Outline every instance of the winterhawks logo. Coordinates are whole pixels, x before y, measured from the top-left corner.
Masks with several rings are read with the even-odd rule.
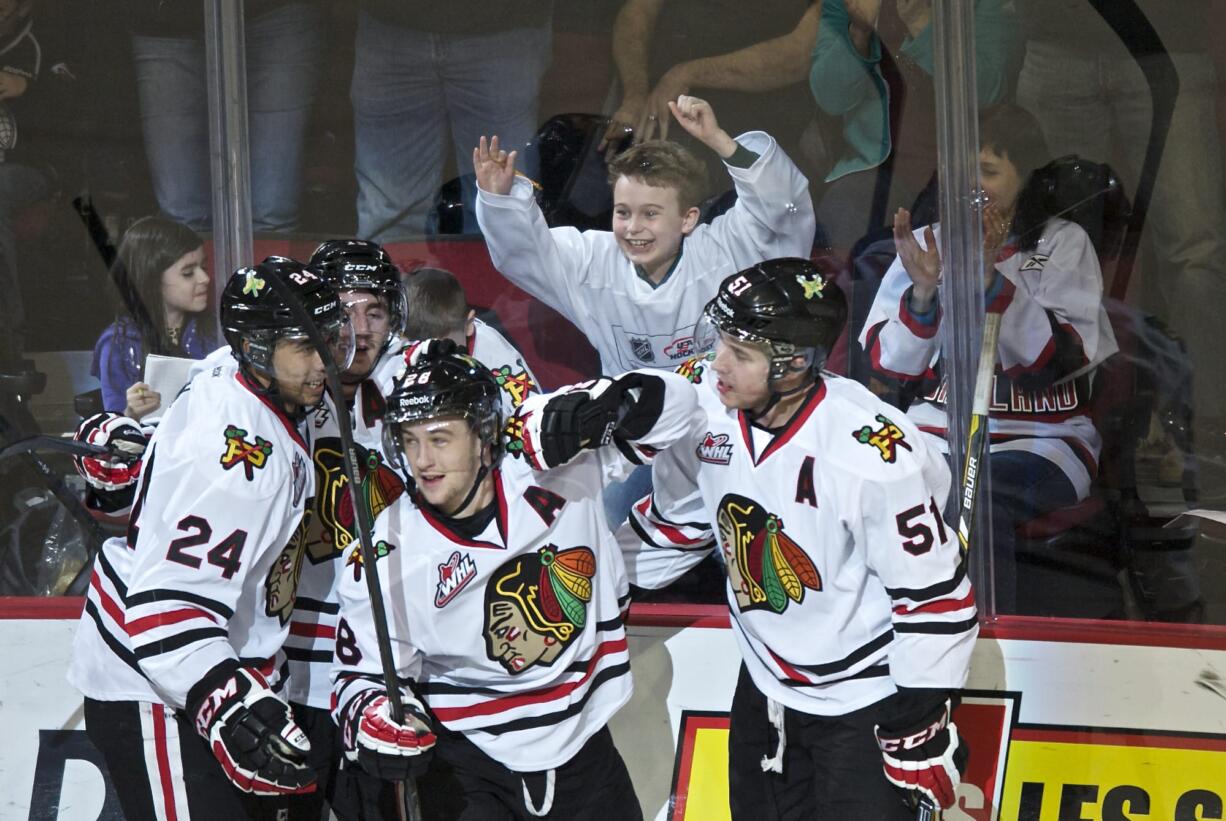
[[[475,578],[477,572],[475,564],[469,555],[454,551],[446,563],[438,565],[439,576],[434,603],[437,608],[442,608],[448,603]]]
[[[696,449],[696,455],[700,461],[715,464],[727,465],[731,462],[732,448],[728,434],[715,434],[707,432],[703,440]]]

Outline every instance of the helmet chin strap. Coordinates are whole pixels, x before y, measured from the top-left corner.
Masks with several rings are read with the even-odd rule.
[[[765,415],[771,410],[783,399],[807,390],[813,385],[815,380],[808,380],[803,382],[796,387],[791,389],[782,391],[772,390],[769,395],[768,401],[762,409],[755,411],[745,411],[751,421],[755,421]]]
[[[301,404],[296,404],[296,410],[292,413],[286,410],[283,398],[280,392],[276,378],[272,376],[267,376],[270,385],[264,386],[252,366],[245,362],[240,362],[240,369],[257,394],[263,397],[284,413],[288,419],[296,425],[304,421],[308,411],[307,407]]]
[[[484,480],[491,473],[491,465],[485,464],[484,455],[482,455],[482,463],[475,476],[473,482],[464,498],[454,510],[448,513],[430,503],[417,491],[418,503],[423,506],[431,508],[447,519],[455,519],[460,512],[464,510],[477,494]]]

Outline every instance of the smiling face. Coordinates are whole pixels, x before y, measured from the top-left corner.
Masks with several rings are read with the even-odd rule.
[[[683,236],[692,232],[697,224],[699,213],[697,208],[682,209],[679,205],[677,189],[670,187],[654,187],[639,179],[622,175],[614,185],[614,206],[612,229],[620,249],[631,262],[641,267],[655,283],[661,281],[678,254]]]
[[[420,494],[431,506],[450,516],[457,517],[484,507],[492,497],[492,478],[487,474],[482,481],[482,486],[463,510],[457,509],[471,490],[484,461],[483,449],[479,438],[466,420],[458,418],[441,418],[415,423],[402,423],[400,432],[403,457],[409,466]]]
[[[361,382],[373,369],[391,332],[391,315],[386,297],[368,291],[353,290],[340,292],[340,297],[354,330],[355,349],[352,363],[343,375],[342,381],[355,385]]]
[[[204,267],[204,248],[200,247],[182,256],[162,272],[160,280],[161,284],[161,293],[166,315],[169,322],[177,318],[181,322],[183,315],[200,313],[206,309],[208,304],[210,278]]]
[[[322,359],[307,337],[286,337],[278,340],[272,356],[272,369],[278,392],[285,410],[292,414],[300,407],[311,407],[322,399],[325,383],[325,370]]]
[[[1017,168],[1007,155],[998,154],[990,148],[982,149],[979,156],[980,172],[980,183],[987,200],[986,205],[994,205],[999,213],[1006,216],[1012,215],[1022,188],[1022,183]]]

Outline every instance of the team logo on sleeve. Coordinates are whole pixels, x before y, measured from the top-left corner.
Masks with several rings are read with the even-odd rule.
[[[696,451],[697,458],[701,461],[712,464],[727,465],[731,462],[732,446],[728,434],[714,434],[708,431],[705,435],[703,441],[697,446]]]
[[[500,566],[486,586],[484,633],[487,655],[514,676],[537,664],[550,666],[584,629],[587,619],[587,607],[592,597],[596,560],[591,548],[582,547],[560,550],[554,545],[548,545],[536,552],[517,556]]]
[[[790,602],[802,603],[807,590],[819,591],[823,588],[820,574],[809,557],[784,531],[784,523],[779,516],[769,513],[756,501],[734,494],[728,494],[720,501],[717,520],[726,569],[738,605],[742,612],[753,610],[765,610],[779,614],[783,613]]]
[[[347,562],[347,566],[353,567],[353,577],[356,582],[360,582],[362,570],[364,563],[361,550],[358,548],[353,550]],[[383,540],[379,540],[373,545],[376,561],[385,557],[396,549],[396,545]]]
[[[706,368],[706,362],[710,360],[710,356],[706,354],[692,357],[683,363],[676,369],[676,373],[684,377],[694,384],[702,384],[702,375]]]
[[[851,433],[859,443],[876,447],[882,460],[887,463],[895,463],[897,456],[897,449],[902,448],[908,451],[912,450],[911,445],[906,442],[904,432],[890,420],[881,414],[876,414],[875,419],[882,426],[875,430],[867,425]]]
[[[518,417],[511,417],[504,427],[504,449],[507,454],[519,458],[523,458],[524,444],[524,421]]]
[[[470,555],[454,551],[446,563],[438,565],[439,575],[434,603],[437,608],[442,608],[447,604],[474,579],[477,573],[475,564]]]
[[[490,370],[496,382],[510,398],[513,406],[518,407],[536,387],[526,369],[517,373],[513,373],[509,365],[504,365],[499,368]]]
[[[263,468],[273,450],[273,444],[257,435],[254,442],[248,442],[245,438],[249,432],[231,424],[224,429],[226,448],[219,462],[226,471],[242,464],[247,481],[254,479],[254,470]]]

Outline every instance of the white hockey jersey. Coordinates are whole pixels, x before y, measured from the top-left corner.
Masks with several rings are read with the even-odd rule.
[[[1088,413],[1090,378],[1095,368],[1119,349],[1102,302],[1103,283],[1097,256],[1087,234],[1077,224],[1054,218],[1047,223],[1033,252],[1013,252],[1008,245],[995,266],[1003,278],[990,309],[1003,312],[990,411],[991,452],[1024,449],[1056,463],[1069,478],[1080,499],[1088,495],[1102,443]],[[929,319],[914,316],[909,307],[911,281],[897,257],[884,277],[859,339],[879,373],[908,382],[922,381],[921,398],[907,413],[921,429],[946,439],[946,386],[940,366],[939,310]],[[914,232],[921,247],[925,246],[922,228]],[[940,244],[939,226],[933,226]]]
[[[801,712],[841,716],[891,695],[897,687],[958,688],[964,684],[977,629],[975,600],[954,535],[939,513],[950,486],[948,467],[923,433],[857,383],[827,374],[787,426],[772,433],[750,426],[744,414],[726,409],[719,401],[707,357],[688,363],[683,370],[693,379],[700,404],[686,437],[655,458],[652,493],[637,504],[618,533],[630,582],[649,589],[667,585],[718,546],[728,578],[726,591],[735,635],[754,684],[770,699]]]
[[[709,224],[699,225],[683,243],[675,267],[658,286],[643,278],[620,250],[611,231],[579,231],[569,227],[549,229],[526,180],[517,178],[508,196],[478,191],[476,213],[495,267],[512,282],[563,315],[585,334],[600,356],[603,372],[613,374],[637,368],[673,369],[694,354],[693,327],[722,280],[730,274],[766,259],[789,256],[809,257],[816,225],[806,178],[768,134],[751,131],[736,138],[741,145],[761,156],[748,168],[727,167],[737,189],[737,205]]]
[[[230,658],[259,667],[276,689],[284,682],[281,649],[287,634],[302,557],[295,537],[314,484],[306,426],[297,426],[232,368],[220,364],[197,375],[171,406],[150,441],[126,538],[109,539],[97,556],[81,624],[75,639],[68,680],[87,696],[100,700],[140,700],[183,708],[189,689],[216,665]]]
[[[473,319],[474,331],[467,339],[467,352],[490,369],[503,390],[504,408],[509,415],[532,393],[541,393],[539,383],[519,351],[496,329],[478,319]]]
[[[682,433],[694,405],[685,381],[666,374],[671,401],[647,435],[635,442],[584,453],[565,466],[537,474],[521,460],[507,457],[493,474],[497,513],[477,537],[466,538],[407,496],[399,497],[376,521],[375,549],[398,677],[414,680],[435,718],[513,771],[529,772],[552,769],[568,762],[631,696],[629,659],[621,612],[628,590],[618,547],[605,523],[601,493],[604,482],[619,479]],[[362,562],[355,546],[349,552],[340,587],[341,615],[335,682],[338,721],[359,693],[384,687]]]

